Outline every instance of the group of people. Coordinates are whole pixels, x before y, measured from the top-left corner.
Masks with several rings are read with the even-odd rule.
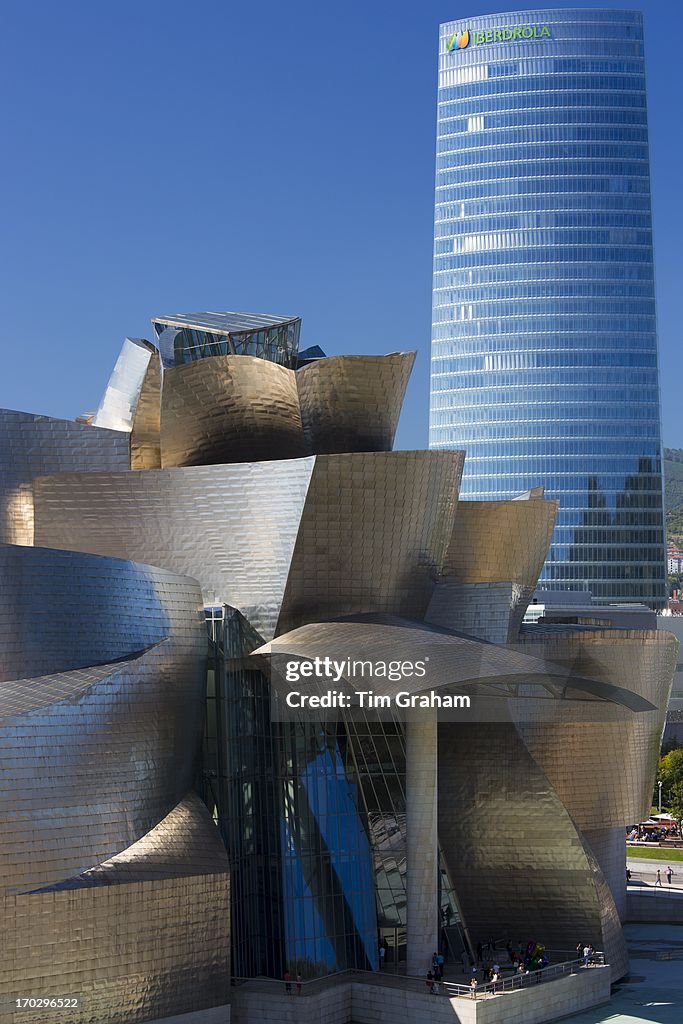
[[[672,885],[672,878],[674,873],[671,867],[667,866],[665,874],[666,874],[668,885]],[[661,870],[657,869],[656,875],[655,886],[662,886]]]
[[[426,984],[431,994],[438,994],[439,990],[439,985],[442,981],[445,962],[444,956],[435,951],[432,957],[431,966],[426,976]]]
[[[286,969],[283,975],[283,980],[285,984],[285,990],[286,994],[291,995],[293,991],[292,986],[292,977],[290,971]],[[297,995],[301,995],[303,982],[303,978],[300,972],[297,972],[296,977],[296,981]]]

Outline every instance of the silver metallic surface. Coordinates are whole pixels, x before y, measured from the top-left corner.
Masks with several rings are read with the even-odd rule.
[[[340,356],[316,360],[296,372],[296,379],[301,406],[301,416],[308,454],[391,451],[406,389],[415,359],[415,352],[401,352],[382,356]]]
[[[222,335],[228,335],[232,333],[245,333],[267,329],[274,326],[280,326],[296,322],[300,318],[293,316],[236,312],[200,312],[196,313],[182,313],[156,316],[152,318],[152,323],[156,325],[194,328]]]
[[[33,481],[36,476],[53,473],[98,471],[113,472],[129,469],[129,435],[123,432],[108,430],[34,414],[0,409],[0,543],[32,544],[34,524],[33,493]]]
[[[149,363],[156,350],[152,344],[144,339],[126,338],[111,375],[108,384],[92,422],[94,426],[129,432],[131,431],[136,410]]]
[[[52,547],[134,559],[195,577],[201,585],[205,604],[228,604],[241,610],[264,638],[273,636],[290,567],[302,513],[315,460],[311,458],[287,461],[189,468],[118,474],[64,474],[39,480],[37,484],[37,542]],[[238,528],[247,521],[250,529]]]
[[[348,659],[376,663],[425,662],[427,669],[424,675],[398,675],[393,679],[388,676],[373,679],[373,689],[377,694],[393,696],[400,692],[415,694],[426,692],[462,692],[487,698],[503,698],[504,716],[508,720],[508,698],[519,700],[522,710],[517,715],[524,719],[528,702],[532,702],[530,713],[540,714],[537,697],[543,698],[542,710],[550,709],[545,717],[554,720],[556,704],[568,704],[571,710],[578,701],[586,702],[592,713],[597,703],[613,705],[623,720],[625,708],[639,717],[652,712],[653,705],[639,695],[608,680],[580,674],[576,667],[550,662],[546,651],[530,649],[536,656],[528,656],[524,647],[513,649],[430,628],[421,623],[389,616],[364,615],[358,618],[308,623],[276,638],[251,652],[254,657],[283,655],[304,660],[328,657],[344,665]],[[348,693],[367,688],[368,677],[342,674],[341,681],[348,684]],[[482,716],[500,717],[488,700],[482,704]],[[329,680],[323,677],[319,685],[323,690],[329,688]],[[307,686],[311,692],[316,680],[310,679]]]
[[[0,863],[5,894],[29,891],[89,869],[143,837],[187,793],[192,781],[194,755],[201,731],[206,638],[201,611],[201,594],[195,582],[158,569],[86,555],[24,547],[1,547],[0,662],[2,666],[0,736]]]
[[[598,864],[539,765],[533,760],[513,724],[497,723],[488,726],[442,723],[439,727],[439,839],[472,940],[484,942],[491,936],[508,936],[514,943],[535,941],[552,948],[573,948],[579,940],[604,948],[615,979],[624,974],[629,964],[616,906]]]
[[[150,358],[140,392],[131,429],[130,448],[131,469],[138,470],[160,468],[161,464],[160,442],[161,368],[159,353],[155,350]]]
[[[424,615],[432,593],[433,580],[442,565],[453,522],[464,454],[455,452],[398,452],[318,456],[301,520],[277,629],[278,633],[286,632],[303,623],[337,616],[367,612],[393,614],[418,619]]]
[[[164,373],[161,406],[161,464],[163,468],[295,458],[305,455],[295,371],[258,357],[242,355],[218,355],[166,369]]]
[[[494,642],[502,643],[515,641],[549,547],[559,502],[543,500],[541,488],[535,488],[509,501],[459,501],[454,527],[444,563],[442,578],[435,589],[426,617],[427,621],[446,628],[462,629]]]
[[[516,710],[518,727],[532,755],[543,769],[573,819],[581,829],[594,829],[631,824],[648,816],[678,644],[673,634],[656,631],[632,630],[573,630],[569,627],[544,627],[534,626],[523,632],[521,648],[531,654],[540,646],[559,664],[570,666],[576,673],[590,672],[594,678],[617,684],[649,701],[655,710],[626,719],[608,707],[599,709],[560,708],[550,717],[532,703]]]

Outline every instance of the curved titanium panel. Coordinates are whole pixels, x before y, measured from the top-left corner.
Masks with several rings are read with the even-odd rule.
[[[228,1003],[230,996],[230,883],[226,853],[210,816],[197,797],[190,793],[154,829],[127,850],[91,871],[39,891],[0,899],[5,933],[0,991],[8,997],[25,990],[29,978],[44,996],[58,997],[68,991],[80,996],[80,1006],[68,1013],[69,1024],[132,1024]],[[55,1024],[55,1010],[30,1010],[31,1019],[38,1024]]]
[[[415,359],[416,352],[402,352],[381,356],[340,356],[316,360],[298,371],[296,379],[301,407],[301,416],[307,451],[312,454],[391,451],[406,389]]]
[[[92,867],[129,846],[156,825],[189,789],[203,717],[206,639],[199,588],[194,581],[146,566],[55,551],[16,547],[3,552],[3,627],[10,612],[11,629],[2,629],[2,718],[0,722],[0,862],[5,893],[14,893],[54,882]],[[148,649],[137,652],[130,649],[144,643]],[[22,671],[22,642],[27,650]]]
[[[285,367],[253,356],[219,355],[167,369],[164,374],[161,404],[161,464],[163,468],[295,458],[305,455],[295,373]]]
[[[528,751],[512,723],[471,724],[441,723],[439,727],[438,765],[439,839],[471,940],[485,942],[491,936],[508,936],[513,942],[533,940],[555,949],[574,949],[579,939],[604,950],[615,980],[627,971],[628,961],[616,907],[595,858],[583,842],[565,807]]]
[[[135,655],[181,629],[190,636],[195,623],[188,624],[167,604],[168,574],[148,566],[65,551],[0,544],[0,682],[87,668]],[[197,589],[192,581],[187,581],[186,590]],[[200,605],[198,597],[194,617]]]
[[[546,631],[534,642],[532,633],[524,633],[520,648],[532,654],[538,643],[542,643],[547,656],[579,673],[589,672],[593,678],[616,684],[650,702],[657,709],[632,716],[608,707],[555,706],[549,716],[545,707],[531,703],[515,708],[519,729],[532,755],[541,766],[580,829],[597,829],[632,824],[648,815],[679,641],[671,634],[659,631],[629,630]]]
[[[195,793],[190,792],[149,832],[122,852],[75,877],[56,883],[51,889],[74,889],[204,874],[226,874],[229,868],[227,853],[218,831],[206,806]]]
[[[469,692],[492,698],[516,698],[524,704],[541,693],[545,703],[584,701],[605,702],[640,713],[651,711],[652,704],[625,689],[553,664],[541,649],[538,657],[529,656],[523,651],[437,630],[423,624],[390,616],[365,615],[358,618],[309,623],[284,634],[251,652],[255,656],[281,654],[306,660],[330,658],[343,665],[347,660],[389,663],[424,661],[430,663],[426,674],[373,679],[374,692],[380,695],[394,695],[400,691],[415,693],[464,688]],[[348,682],[352,689],[367,686],[368,677],[343,674],[340,682]],[[329,688],[329,678],[320,676],[322,690]],[[312,677],[307,684],[310,691],[317,681]],[[507,699],[502,713],[507,721]],[[491,708],[488,702],[481,709]],[[501,716],[494,711],[494,719]]]
[[[131,469],[138,470],[161,468],[160,441],[161,370],[159,352],[155,349],[151,355],[140,391],[131,430],[130,449]]]
[[[93,426],[131,432],[136,409],[150,361],[154,354],[158,355],[153,345],[144,339],[125,338],[121,350],[96,414],[91,422]]]
[[[266,640],[273,635],[292,558],[300,520],[315,460],[311,459],[102,475],[61,475],[39,480],[36,488],[37,542],[56,547],[134,559],[198,578],[206,604],[228,604],[239,609]]]
[[[0,409],[0,543],[33,544],[34,534],[33,481],[38,475],[67,472],[87,472],[95,470],[113,472],[129,469],[129,434],[22,412]]]
[[[512,642],[516,640],[526,609],[531,598],[551,540],[558,505],[557,501],[547,501],[530,493],[508,501],[459,501],[442,577],[436,587],[425,619],[438,626],[465,631],[497,643]]]
[[[549,546],[559,504],[557,501],[530,498],[529,500],[489,501],[459,501],[453,532],[448,548],[443,571],[444,576],[453,577],[462,583],[473,583],[510,581],[528,587],[535,587]]]
[[[283,633],[302,623],[344,615],[370,612],[393,614],[420,620],[424,614],[432,592],[434,576],[440,571],[452,527],[464,457],[462,452],[398,452],[317,456],[306,500],[276,632]]]

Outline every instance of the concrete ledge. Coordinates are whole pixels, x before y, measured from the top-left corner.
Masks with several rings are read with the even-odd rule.
[[[409,1024],[423,1024],[427,1019],[432,1024],[544,1024],[608,1002],[610,998],[610,967],[581,968],[575,974],[486,998],[471,999],[436,996],[394,984],[385,984],[375,976],[365,981],[357,977],[332,979],[312,993],[286,996],[279,984],[247,983],[234,991],[232,1024],[394,1024],[399,1021]]]
[[[668,923],[679,924],[683,923],[683,892],[674,893],[666,890],[649,888],[636,890],[628,889],[626,900],[626,923]]]
[[[148,1024],[230,1024],[231,1020],[231,1007],[227,1005],[207,1009],[194,1011],[187,1013],[159,1019],[150,1020]]]

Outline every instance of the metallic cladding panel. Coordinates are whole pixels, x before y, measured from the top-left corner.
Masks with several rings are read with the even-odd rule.
[[[534,591],[534,587],[525,587],[517,583],[499,582],[464,583],[445,577],[437,581],[425,618],[426,622],[448,629],[461,631],[496,644],[515,643],[524,614]]]
[[[444,576],[453,577],[463,583],[473,583],[511,581],[531,588],[535,587],[549,546],[559,505],[557,501],[532,498],[528,500],[492,501],[459,501],[454,528],[444,566]]]
[[[143,339],[126,338],[97,411],[92,421],[93,426],[131,432],[136,409],[150,360],[156,350],[149,342]]]
[[[621,921],[626,921],[626,849],[623,826],[617,826],[583,831],[583,836],[599,864],[606,881],[609,886]]]
[[[1,545],[0,555],[0,682],[79,669],[132,656],[182,630],[190,638],[196,630],[194,621],[185,622],[169,599],[178,588],[178,580],[160,570],[112,558],[95,558],[91,555],[41,548]],[[200,599],[196,585],[190,580],[182,582],[185,593],[195,593],[194,619],[198,617]]]
[[[113,472],[129,469],[129,434],[22,412],[0,409],[0,543],[32,544],[34,524],[32,481],[36,476],[53,473],[98,471]]]
[[[279,634],[311,620],[368,612],[394,614],[420,620],[430,601],[434,578],[441,569],[454,518],[464,452],[402,452],[317,456],[297,538],[277,629]]]
[[[414,351],[380,356],[341,356],[316,360],[298,371],[296,377],[301,407],[301,415],[307,450],[310,454],[327,454],[349,452],[391,451],[405,393],[415,358]]]
[[[315,459],[311,459],[152,471],[142,473],[62,475],[41,479],[37,485],[37,541],[54,547],[131,558],[198,578],[206,604],[228,604],[239,609],[266,640],[273,635],[291,562],[300,521]]]
[[[579,828],[592,830],[614,826],[624,827],[648,816],[678,645],[674,635],[657,631],[634,630],[604,631],[543,631],[534,643],[534,633],[543,627],[534,627],[523,634],[521,650],[532,651],[541,642],[547,655],[558,663],[569,665],[578,673],[589,672],[591,677],[615,684],[646,698],[658,709],[625,718],[621,710],[608,707],[555,706],[550,716],[542,705],[532,702],[515,708],[518,727],[531,754],[543,769]]]
[[[513,723],[497,723],[486,726],[443,723],[439,727],[439,836],[445,860],[456,888],[463,917],[472,942],[487,941],[489,936],[508,935],[513,942],[534,940],[554,949],[574,949],[578,940],[592,942],[595,947],[604,949],[616,980],[628,969],[626,951],[615,904],[597,863],[548,780],[527,750]]]
[[[141,388],[133,419],[130,442],[131,469],[138,470],[161,468],[160,441],[161,371],[160,355],[155,348],[150,358]]]
[[[228,870],[228,857],[218,831],[206,806],[192,791],[182,800],[149,832],[129,847],[108,860],[73,878],[64,880],[51,887],[55,889],[73,889],[203,874],[225,874]]]
[[[3,956],[0,965],[0,991],[7,996],[0,1009],[0,1024],[104,1024],[133,1024],[228,1003],[230,996],[230,957],[229,940],[230,902],[228,873],[219,873],[159,879],[7,897],[0,901],[3,924]],[[9,1008],[16,993],[36,993],[46,997],[81,996],[81,1008],[72,1011],[30,1010],[24,1014]]]
[[[216,355],[165,370],[161,403],[161,464],[164,468],[296,458],[305,455],[295,373],[287,368],[257,357],[242,355]]]
[[[10,615],[13,628],[2,632],[7,667],[17,678],[0,683],[3,716],[0,720],[0,859],[4,892],[10,894],[50,884],[93,867],[139,840],[171,810],[190,788],[203,717],[206,639],[199,588],[194,581],[146,566],[61,552],[19,547],[3,551],[3,622]],[[27,642],[24,670],[15,635],[25,642],[30,635],[27,619],[42,643]],[[151,641],[151,645],[137,655],[130,648]],[[124,659],[102,664],[104,657]]]

